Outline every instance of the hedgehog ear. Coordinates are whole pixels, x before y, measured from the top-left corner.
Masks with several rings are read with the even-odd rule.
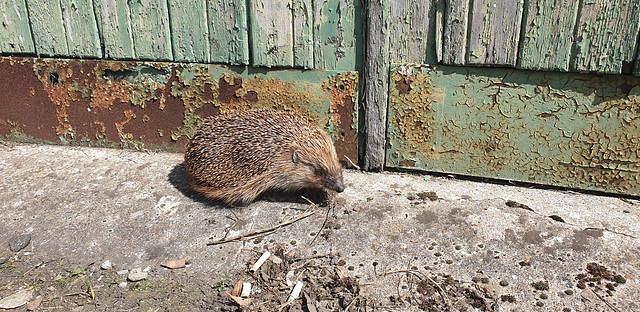
[[[294,164],[299,164],[302,159],[302,155],[300,150],[296,149],[295,151],[294,149],[292,156],[292,160]]]

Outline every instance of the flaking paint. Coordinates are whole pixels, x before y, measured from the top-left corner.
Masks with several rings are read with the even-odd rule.
[[[588,75],[557,73],[541,73],[507,69],[437,67],[394,65],[390,79],[389,124],[387,136],[386,166],[417,169],[540,183],[636,195],[640,194],[640,79],[628,76]]]
[[[0,92],[7,95],[6,102],[0,105],[0,133],[3,137],[24,141],[43,141],[55,143],[133,148],[137,149],[181,151],[187,141],[203,118],[229,110],[265,108],[295,112],[327,129],[334,139],[341,161],[346,154],[350,159],[357,159],[357,109],[356,105],[358,80],[357,72],[304,71],[292,70],[270,71],[246,67],[167,63],[16,58],[0,58]]]

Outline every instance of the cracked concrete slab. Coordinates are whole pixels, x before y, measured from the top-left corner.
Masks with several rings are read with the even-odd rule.
[[[206,201],[189,191],[181,154],[153,153],[91,148],[4,143],[0,148],[0,255],[22,259],[36,257],[43,260],[64,258],[80,266],[98,267],[92,274],[101,275],[99,265],[108,259],[116,270],[150,267],[149,276],[158,279],[171,279],[159,264],[169,259],[192,258],[191,264],[181,273],[213,282],[246,269],[265,250],[281,246],[300,257],[335,256],[344,273],[358,280],[362,296],[374,297],[380,311],[420,311],[426,309],[415,304],[415,286],[407,273],[453,279],[482,293],[490,311],[639,311],[640,304],[636,298],[640,291],[640,207],[637,199],[523,186],[485,183],[422,174],[345,172],[346,191],[331,195],[329,207],[316,207],[298,196],[272,193],[243,208],[233,208]],[[210,236],[215,240],[273,226],[309,210],[315,211],[313,215],[263,236],[209,247]],[[30,245],[15,254],[9,250],[9,240],[20,234],[31,234]],[[17,278],[0,270],[0,287]],[[447,298],[449,307],[454,311],[462,298]],[[98,297],[108,285],[97,283],[94,288]]]

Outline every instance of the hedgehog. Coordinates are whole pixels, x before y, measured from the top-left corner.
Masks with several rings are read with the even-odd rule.
[[[190,187],[210,200],[221,201],[229,205],[245,205],[255,200],[257,196],[267,190],[296,191],[307,189],[327,189],[339,192],[344,192],[342,168],[337,156],[332,140],[326,132],[297,115],[292,113],[269,110],[247,110],[225,113],[205,119],[187,145],[185,155],[185,165],[189,178]]]

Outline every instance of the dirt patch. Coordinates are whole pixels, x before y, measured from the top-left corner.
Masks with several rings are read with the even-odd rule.
[[[299,258],[281,244],[274,244],[270,249],[272,254],[256,271],[250,269],[264,251],[254,250],[255,260],[217,280],[207,274],[201,275],[182,270],[169,270],[161,267],[140,269],[148,273],[148,278],[133,283],[128,277],[129,271],[116,268],[101,268],[104,264],[79,262],[64,258],[43,259],[32,253],[22,253],[3,257],[6,261],[0,265],[0,300],[26,286],[34,288],[32,301],[42,295],[39,309],[75,310],[79,308],[95,311],[124,310],[152,310],[160,306],[167,311],[193,310],[250,311],[369,311],[375,308],[394,309],[416,308],[425,311],[467,311],[473,308],[483,311],[490,311],[497,301],[491,293],[480,284],[461,282],[448,275],[434,275],[416,270],[379,273],[377,280],[365,283],[352,275],[352,268],[338,255],[320,255]],[[397,292],[388,296],[390,304],[361,292],[363,284],[398,282]],[[250,304],[243,306],[229,296],[238,281],[251,283]],[[302,293],[294,300],[288,300],[297,281],[303,282]],[[15,311],[25,311],[25,305]]]

